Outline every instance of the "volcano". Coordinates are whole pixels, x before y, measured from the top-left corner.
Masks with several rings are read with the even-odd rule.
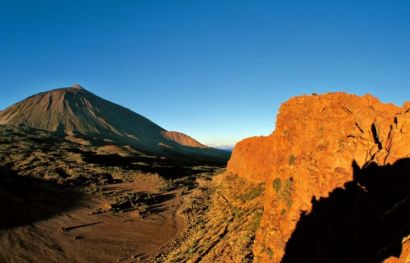
[[[11,106],[0,112],[0,124],[17,125],[69,135],[100,139],[123,145],[130,145],[140,150],[170,156],[183,154],[186,158],[190,156],[212,158],[226,160],[230,157],[227,152],[211,148],[180,132],[168,131],[145,117],[117,104],[113,103],[94,94],[77,84],[71,87],[56,89],[31,96]]]

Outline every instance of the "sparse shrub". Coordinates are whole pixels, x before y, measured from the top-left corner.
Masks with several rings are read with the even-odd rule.
[[[275,178],[272,184],[274,189],[278,195],[278,199],[280,200],[284,200],[289,208],[291,206],[293,201],[292,202],[293,183],[293,179],[292,177],[288,179],[287,179],[283,182],[283,186],[282,187],[282,182],[280,178]],[[283,213],[282,211],[281,215]]]
[[[278,192],[279,194],[279,192],[281,189],[281,179],[279,178],[275,178],[272,183],[273,187],[277,194]]]
[[[289,207],[291,206],[293,201],[292,201],[293,183],[293,178],[288,178],[290,179],[285,180],[283,188],[280,195],[282,199],[286,202],[287,206]]]
[[[225,177],[227,181],[232,181],[237,178],[237,175],[236,174],[228,173],[226,177]]]
[[[340,138],[338,141],[338,143],[339,151],[338,149],[339,152],[344,150],[344,140]]]
[[[281,216],[284,216],[286,214],[286,210],[284,209],[282,209],[281,212]]]
[[[192,248],[189,248],[188,253],[191,254],[195,253],[196,250],[198,250],[194,247],[190,247]]]
[[[254,214],[254,218],[252,222],[251,229],[250,229],[252,233],[255,233],[258,228],[260,224],[261,219],[263,214],[263,210],[259,210]]]
[[[165,192],[174,190],[178,187],[175,182],[174,180],[170,179],[171,180],[167,180],[160,188],[160,191],[164,191]]]
[[[248,234],[244,235],[240,238],[245,242],[243,243],[250,243],[252,240],[252,236]]]
[[[243,215],[243,211],[239,208],[237,207],[233,207],[232,210],[234,214],[235,217],[241,217]]]
[[[273,257],[273,253],[272,249],[268,248],[267,251],[268,254],[270,259],[274,258]]]
[[[292,155],[289,156],[289,161],[288,159],[289,165],[294,165],[296,161],[297,157],[296,156],[292,154]]]
[[[264,191],[264,184],[263,184],[258,185],[258,186],[251,189],[246,193],[237,197],[238,199],[244,203],[244,202],[252,200],[260,196]]]
[[[324,128],[322,125],[319,129],[321,135],[319,136],[323,137],[324,133]]]

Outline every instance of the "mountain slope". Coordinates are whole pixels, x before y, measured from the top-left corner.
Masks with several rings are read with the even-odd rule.
[[[201,148],[207,148],[207,146],[202,144],[193,138],[185,134],[174,131],[164,131],[160,133],[164,136],[164,137],[168,139],[176,142],[182,145],[190,147]]]
[[[97,96],[78,85],[71,87],[63,88],[37,94],[15,104],[0,112],[0,124],[22,125],[38,129],[68,134],[78,134],[111,140],[117,143],[130,144],[144,150],[155,152],[194,154],[217,157],[228,158],[224,152],[204,146],[187,135],[176,132],[169,132],[146,118],[128,109],[101,98]]]

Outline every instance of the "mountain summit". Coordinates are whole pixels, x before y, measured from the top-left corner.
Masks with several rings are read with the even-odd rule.
[[[146,118],[126,108],[99,97],[85,89],[80,84],[76,84],[71,87],[57,89],[46,92],[41,92],[11,106],[0,112],[0,124],[22,125],[37,129],[45,130],[64,134],[90,136],[113,141],[117,143],[132,145],[142,150],[153,152],[182,153],[221,157],[228,158],[224,152],[205,146],[194,139],[182,133],[168,131]]]

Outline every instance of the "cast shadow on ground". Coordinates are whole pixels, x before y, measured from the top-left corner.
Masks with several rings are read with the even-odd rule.
[[[399,160],[392,165],[380,166],[373,162],[366,164],[362,169],[353,161],[354,180],[345,184],[345,189],[338,188],[332,192],[328,198],[322,198],[318,201],[312,199],[313,208],[309,214],[303,213],[293,234],[287,244],[284,257],[281,263],[300,262],[365,262],[369,263],[381,262],[391,256],[400,257],[402,245],[402,239],[410,234],[410,158]]]
[[[39,179],[19,176],[13,171],[6,167],[0,167],[0,231],[10,228],[24,225],[34,223],[38,221],[50,218],[61,213],[66,212],[79,206],[84,198],[84,195],[79,191],[72,188],[57,186],[47,183]]]

